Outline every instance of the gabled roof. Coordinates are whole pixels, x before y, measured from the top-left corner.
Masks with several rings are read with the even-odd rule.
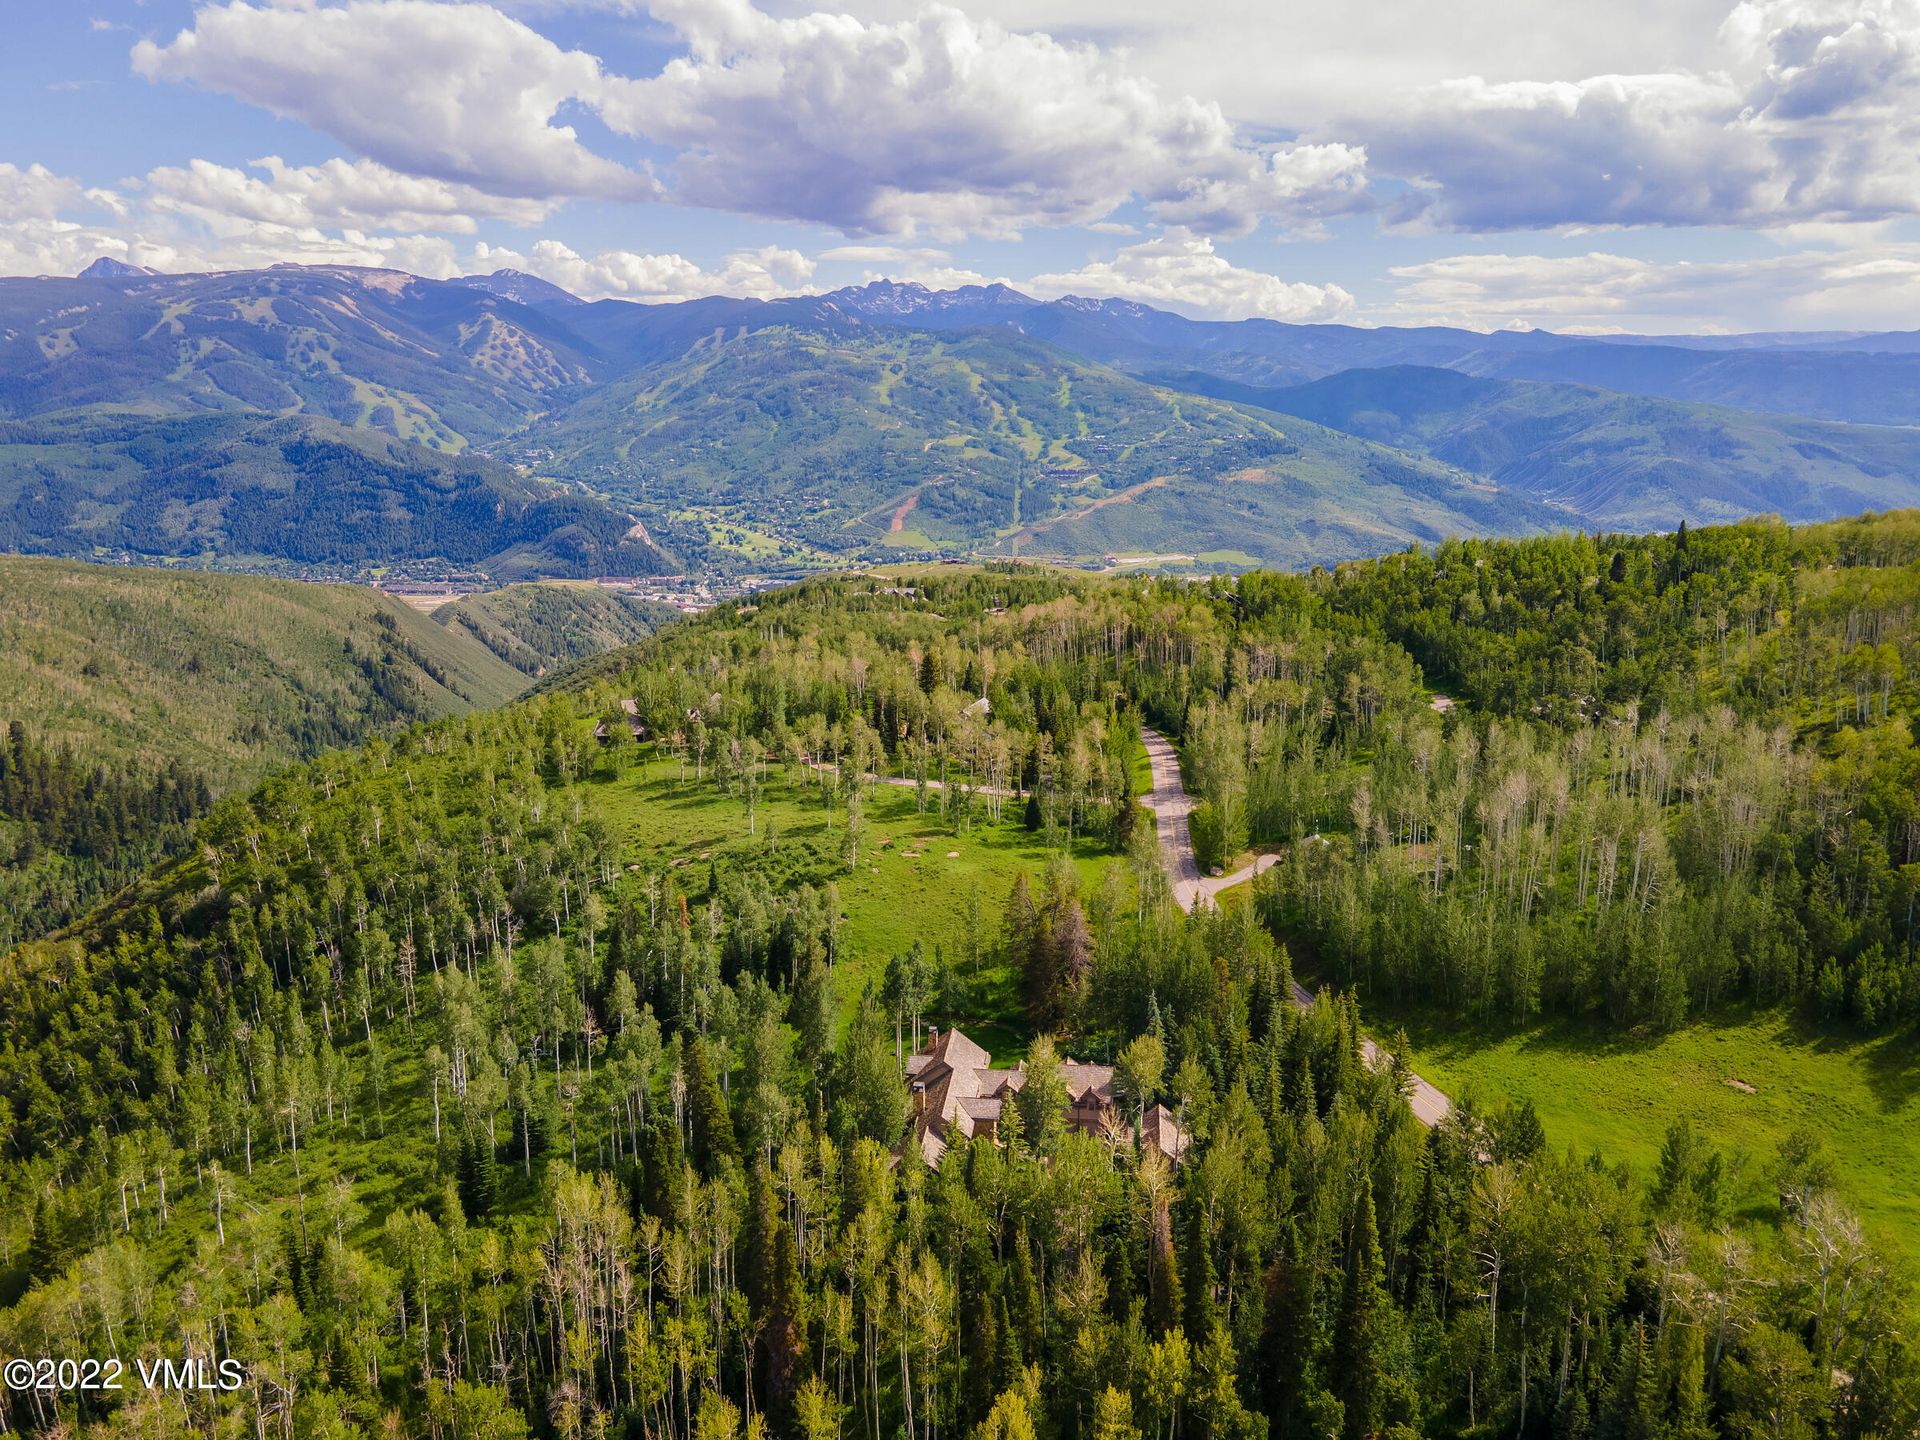
[[[1077,1103],[1091,1098],[1096,1104],[1112,1104],[1111,1085],[1114,1071],[1112,1066],[1078,1063],[1066,1058],[1061,1065],[1061,1073],[1070,1094]]]
[[[1179,1161],[1190,1144],[1190,1137],[1181,1129],[1172,1113],[1162,1104],[1157,1103],[1146,1112],[1142,1138],[1143,1144],[1158,1151],[1170,1160]]]
[[[944,1032],[934,1032],[925,1051],[933,1062],[946,1064],[957,1069],[987,1069],[991,1063],[991,1057],[987,1052],[957,1029],[950,1029]]]
[[[925,1045],[903,1063],[916,1097],[914,1120],[899,1154],[909,1145],[918,1145],[928,1166],[937,1166],[955,1132],[972,1138],[980,1125],[997,1125],[1004,1113],[1005,1101],[1023,1088],[1029,1075],[1024,1066],[994,1069],[988,1052],[956,1029],[931,1032]],[[1068,1120],[1074,1127],[1125,1144],[1134,1137],[1127,1117],[1115,1111],[1112,1092],[1113,1066],[1076,1062],[1067,1056],[1059,1066],[1068,1095]],[[1157,1104],[1147,1112],[1140,1140],[1174,1161],[1180,1159],[1190,1142],[1166,1107]]]

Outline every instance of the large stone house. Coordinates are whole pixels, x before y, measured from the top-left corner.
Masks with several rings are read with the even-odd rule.
[[[904,1062],[913,1102],[909,1132],[901,1149],[917,1146],[929,1166],[936,1166],[955,1133],[971,1138],[994,1139],[1005,1106],[1028,1080],[1024,1064],[1009,1069],[993,1067],[989,1053],[957,1029],[930,1031],[926,1044]],[[1113,1066],[1079,1063],[1066,1056],[1059,1067],[1068,1092],[1066,1122],[1075,1129],[1129,1148],[1136,1139],[1129,1117],[1116,1106],[1112,1092]],[[1141,1143],[1176,1163],[1182,1158],[1190,1142],[1169,1110],[1157,1103],[1147,1110]]]

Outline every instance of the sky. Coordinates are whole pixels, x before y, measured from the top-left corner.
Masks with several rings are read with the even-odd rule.
[[[1002,280],[1036,296],[1122,296],[1202,318],[1660,333],[1920,329],[1920,0],[1620,0],[1581,7],[1514,0],[986,0],[842,0],[838,9],[772,0],[30,0],[7,7],[0,73],[0,274],[71,274],[100,254],[173,272],[289,263],[380,264],[432,277],[520,268],[587,296],[658,300],[821,291],[883,277],[940,287]]]

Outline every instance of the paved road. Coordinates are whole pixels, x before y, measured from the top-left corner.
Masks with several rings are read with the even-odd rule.
[[[1154,729],[1142,727],[1142,738],[1149,757],[1153,784],[1151,792],[1141,800],[1154,814],[1159,843],[1167,859],[1175,902],[1189,913],[1203,900],[1210,905],[1221,891],[1245,882],[1278,861],[1279,856],[1265,855],[1227,876],[1213,877],[1201,875],[1193,849],[1189,820],[1196,803],[1183,786],[1177,753],[1171,742]],[[1410,1107],[1421,1124],[1432,1127],[1447,1115],[1452,1107],[1444,1093],[1424,1079],[1414,1075],[1408,1097]],[[1295,980],[1291,997],[1297,1009],[1308,1010],[1314,1005],[1314,996]],[[1372,1040],[1362,1038],[1362,1054],[1367,1063],[1377,1066],[1384,1059]]]
[[[1197,864],[1190,833],[1189,817],[1197,802],[1184,790],[1177,753],[1171,742],[1154,729],[1142,727],[1142,737],[1149,756],[1153,788],[1142,800],[1155,815],[1159,843],[1168,857],[1176,903],[1190,913],[1202,897],[1211,902],[1221,891],[1249,880],[1278,861],[1279,856],[1265,855],[1229,875],[1203,876]]]

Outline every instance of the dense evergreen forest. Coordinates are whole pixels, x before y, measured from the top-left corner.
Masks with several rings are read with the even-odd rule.
[[[1406,1107],[1403,1047],[1363,1060],[1364,1000],[1386,990],[1465,1010],[1570,1008],[1657,1027],[1741,993],[1910,1032],[1913,1015],[1911,662],[1920,520],[1903,516],[1799,532],[1764,523],[1668,537],[1454,545],[1328,572],[1214,583],[1108,582],[1012,568],[811,582],[665,631],[505,710],[445,719],[283,772],[198,821],[194,847],[62,936],[0,959],[0,1353],[237,1359],[232,1391],[4,1394],[6,1424],[30,1434],[519,1437],[647,1436],[1065,1440],[1508,1435],[1557,1440],[1866,1440],[1920,1425],[1920,1360],[1907,1262],[1862,1225],[1813,1132],[1766,1156],[1772,1201],[1738,1208],[1718,1139],[1676,1122],[1653,1174],[1559,1145],[1527,1108],[1461,1101],[1430,1131]],[[910,907],[881,954],[851,945],[842,890],[877,867],[872,819],[891,805],[980,850],[1041,839],[1053,854],[939,944]],[[925,1023],[993,1023],[1026,1037],[1026,1081],[993,1143],[956,1141],[932,1171],[909,1146],[901,1035]],[[1209,860],[1281,848],[1251,902],[1183,915],[1133,796],[1142,720],[1181,740]],[[1114,1056],[1127,1103],[1169,1105],[1195,1142],[1179,1164],[1064,1125],[1065,1055]],[[633,842],[635,796],[723,808],[747,843],[691,858]],[[1337,989],[1292,1004],[1295,956],[1312,956]]]
[[[30,735],[23,721],[11,721],[0,754],[0,949],[76,918],[104,894],[124,886],[183,841],[187,822],[210,808],[211,794],[204,778],[186,774],[177,763],[150,777],[130,776],[102,765],[83,765],[67,749],[51,750]]]

